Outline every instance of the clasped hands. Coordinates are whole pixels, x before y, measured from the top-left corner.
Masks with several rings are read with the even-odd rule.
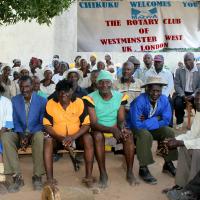
[[[125,128],[125,127],[120,130],[118,127],[112,127],[112,131],[113,135],[118,142],[122,142],[126,141],[129,136],[130,136],[131,132],[129,129]]]

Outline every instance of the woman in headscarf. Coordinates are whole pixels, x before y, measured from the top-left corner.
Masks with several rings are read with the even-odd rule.
[[[52,80],[53,75],[53,71],[50,67],[46,66],[48,67],[45,67],[44,72],[44,79],[39,83],[41,83],[40,88],[40,90],[48,96],[52,94],[55,90],[55,84]]]
[[[80,67],[79,71],[82,79],[79,79],[82,81],[79,81],[79,83],[80,87],[85,88],[87,88],[91,86],[90,74],[89,67],[88,63],[87,63],[86,59],[81,59],[80,62]]]
[[[23,76],[29,76],[30,72],[30,69],[28,67],[22,66],[19,68],[19,76],[18,78],[13,80],[12,82],[11,80],[11,85],[10,89],[11,93],[11,97],[13,97],[19,94],[20,94],[19,82],[19,78]]]

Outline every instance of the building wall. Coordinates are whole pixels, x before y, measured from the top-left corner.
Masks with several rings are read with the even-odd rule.
[[[53,55],[56,54],[60,55],[61,59],[66,61],[69,63],[73,62],[75,55],[81,55],[87,58],[91,55],[91,52],[86,53],[82,53],[76,51],[77,47],[77,25],[77,12],[76,3],[73,3],[69,10],[65,12],[60,16],[54,18],[50,26],[44,25],[40,25],[33,21],[29,23],[20,22],[14,25],[4,26],[0,26],[0,45],[1,49],[0,54],[0,61],[2,62],[11,63],[14,58],[20,58],[23,64],[27,65],[31,57],[35,57],[42,58],[44,62],[44,65],[50,63]],[[163,53],[165,60],[166,65],[174,70],[176,68],[178,61],[182,61],[184,53],[182,52],[171,52],[169,53]],[[143,53],[111,53],[112,58],[115,63],[123,63],[130,55],[134,55],[142,61]],[[106,52],[96,53],[98,60],[103,60]],[[200,54],[196,53],[196,56],[199,56]]]

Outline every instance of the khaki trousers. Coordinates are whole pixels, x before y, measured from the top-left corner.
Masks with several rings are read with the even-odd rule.
[[[200,151],[199,149],[191,150],[187,150],[186,147],[181,147],[179,148],[178,159],[177,168],[175,180],[175,184],[181,186],[181,187],[185,187],[188,182],[192,180],[200,170]]]
[[[18,154],[19,140],[19,135],[13,132],[4,132],[1,137],[3,148],[3,159],[5,170],[5,174],[21,174],[21,170],[20,165]],[[33,175],[41,176],[45,173],[44,168],[43,153],[43,149],[44,137],[43,132],[37,132],[33,134],[33,135],[31,143],[32,150],[33,168]]]

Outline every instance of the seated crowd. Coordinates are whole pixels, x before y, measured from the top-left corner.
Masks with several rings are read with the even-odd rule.
[[[159,151],[164,160],[162,171],[167,173],[175,178],[175,186],[164,190],[170,200],[186,199],[189,195],[195,199],[199,199],[199,190],[193,182],[200,182],[199,174],[200,170],[200,133],[199,129],[200,109],[200,68],[195,65],[194,53],[185,53],[184,58],[184,64],[179,65],[174,76],[165,65],[163,55],[157,55],[153,58],[151,54],[145,54],[143,58],[144,66],[140,67],[140,62],[135,56],[131,56],[123,63],[122,67],[116,67],[112,61],[110,55],[105,55],[105,62],[96,60],[96,55],[91,55],[90,62],[80,56],[75,57],[73,66],[59,60],[59,56],[55,55],[51,64],[43,68],[42,60],[34,57],[30,59],[29,66],[22,66],[20,59],[13,59],[13,66],[0,64],[0,136],[0,193],[9,192],[17,192],[24,184],[18,153],[18,149],[25,151],[30,144],[32,149],[33,169],[32,181],[34,190],[42,190],[42,175],[46,174],[48,184],[58,184],[53,175],[53,162],[58,150],[63,149],[68,151],[75,161],[81,162],[73,154],[74,148],[83,150],[85,165],[85,176],[82,180],[88,188],[94,187],[95,181],[92,175],[94,160],[95,156],[99,169],[99,187],[104,188],[108,186],[108,175],[105,160],[105,145],[108,141],[104,134],[109,132],[113,136],[108,143],[116,150],[120,150],[124,156],[126,165],[126,180],[130,185],[138,183],[133,173],[134,156],[136,152],[139,163],[139,175],[147,184],[156,184],[157,180],[151,173],[147,166],[154,163],[151,148],[154,140],[158,141]],[[188,102],[192,105],[196,112],[191,130],[176,137],[175,129],[182,131],[185,109]],[[13,181],[7,186],[5,182],[5,175],[10,175]],[[173,130],[173,113],[175,113],[176,125]],[[177,169],[173,165],[174,160],[178,160]]]

